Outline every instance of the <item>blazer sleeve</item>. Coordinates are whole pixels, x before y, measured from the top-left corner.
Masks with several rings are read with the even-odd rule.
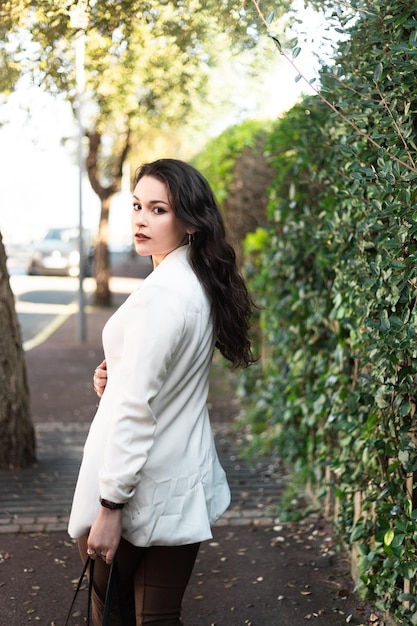
[[[101,497],[117,502],[125,502],[131,498],[140,479],[140,472],[147,459],[155,437],[157,416],[154,415],[151,407],[152,401],[161,390],[176,351],[185,331],[185,317],[180,298],[172,287],[163,288],[159,285],[152,285],[140,291],[125,321],[121,358],[116,374],[117,380],[112,381],[115,396],[109,432],[104,455],[104,462],[99,473],[99,485]]]

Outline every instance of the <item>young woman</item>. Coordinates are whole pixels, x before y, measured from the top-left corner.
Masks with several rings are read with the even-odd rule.
[[[150,624],[168,626],[181,624],[181,603],[201,542],[212,537],[211,526],[229,506],[230,494],[226,478],[216,453],[206,405],[212,356],[215,346],[236,367],[246,367],[253,361],[248,333],[252,302],[236,266],[234,251],[226,241],[223,221],[208,183],[198,171],[184,162],[172,159],[163,159],[141,166],[136,175],[133,196],[132,229],[137,254],[152,256],[154,270],[108,321],[103,330],[104,360],[94,373],[94,387],[101,399],[86,442],[69,523],[69,534],[78,540],[81,556],[97,559],[94,576],[93,619],[95,626],[101,625],[109,565],[115,557],[121,575],[131,626]]]

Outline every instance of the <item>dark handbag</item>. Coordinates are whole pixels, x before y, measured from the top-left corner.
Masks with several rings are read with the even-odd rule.
[[[114,559],[110,568],[106,594],[102,626],[108,626],[110,617],[113,595],[115,587],[118,597],[121,622],[121,626],[128,626],[127,612],[125,603],[123,599],[123,592],[121,586],[117,565]],[[69,620],[77,597],[88,568],[90,574],[89,578],[88,593],[87,620],[87,626],[90,626],[91,600],[93,583],[94,567],[95,561],[89,557],[87,557],[74,594],[66,620],[64,626],[68,626]]]

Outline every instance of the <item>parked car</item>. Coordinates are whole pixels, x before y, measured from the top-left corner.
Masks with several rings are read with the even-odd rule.
[[[79,228],[51,228],[45,233],[41,239],[31,245],[27,274],[32,275],[57,275],[78,276],[80,272],[79,237]],[[92,267],[94,256],[94,247],[92,242],[92,238],[90,233],[85,232],[84,239],[85,262],[84,271],[85,276],[91,275]]]

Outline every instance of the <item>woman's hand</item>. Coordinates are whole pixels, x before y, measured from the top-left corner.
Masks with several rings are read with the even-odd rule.
[[[107,369],[106,360],[104,360],[95,368],[93,378],[93,383],[94,389],[98,396],[101,398],[104,392],[107,382]]]
[[[108,564],[112,562],[120,542],[122,527],[122,509],[110,510],[104,507],[101,507],[98,515],[91,528],[87,542],[87,554],[93,559],[100,557]]]

